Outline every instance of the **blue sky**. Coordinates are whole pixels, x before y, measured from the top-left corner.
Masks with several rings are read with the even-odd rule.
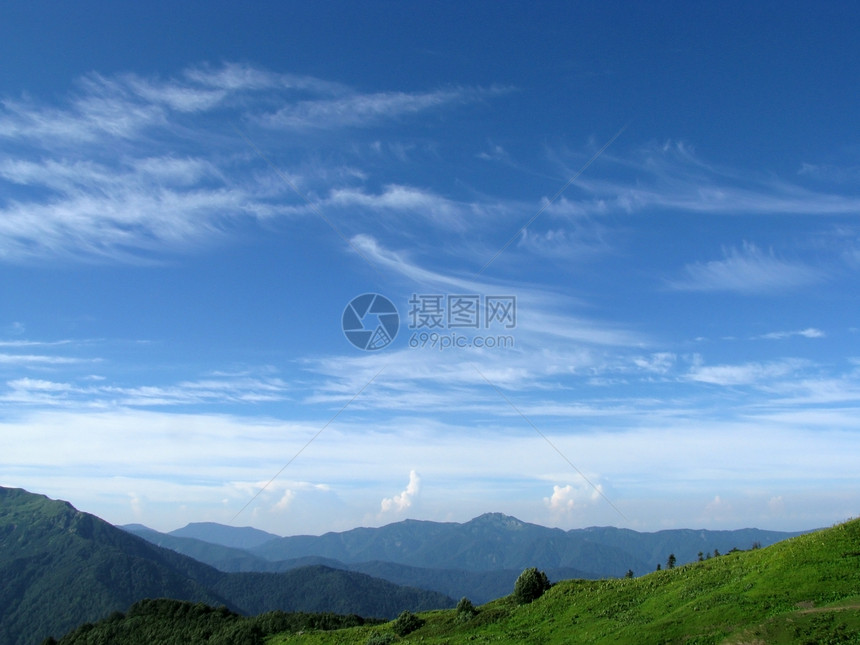
[[[850,5],[634,3],[267,3],[250,9],[229,3],[57,4],[10,2],[0,18],[0,381],[0,483],[60,497],[116,523],[140,522],[164,530],[201,520],[257,526],[280,534],[317,533],[410,518],[462,521],[491,510],[562,528],[612,524],[646,531],[677,527],[804,529],[856,517],[860,503],[860,320],[860,147],[857,91],[860,11]],[[384,294],[401,315],[397,336],[383,349],[361,352],[341,331],[343,312],[354,296]],[[480,305],[478,327],[454,327],[444,314],[435,330],[413,324],[409,301],[434,296],[448,308],[466,297]],[[488,298],[516,298],[516,324],[485,319]],[[455,335],[467,346],[441,348]]]

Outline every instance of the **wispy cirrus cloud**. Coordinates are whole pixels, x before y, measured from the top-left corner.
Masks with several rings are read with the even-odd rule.
[[[39,354],[22,354],[0,353],[0,364],[7,365],[34,366],[70,365],[91,362],[97,362],[101,359],[91,358],[85,358]]]
[[[481,89],[477,88],[456,88],[422,93],[392,92],[381,92],[365,94],[352,93],[333,98],[306,100],[284,107],[273,113],[265,114],[259,117],[259,122],[267,127],[289,129],[325,129],[368,126],[383,120],[389,120],[445,106],[472,102],[508,91],[502,88]]]
[[[793,262],[779,258],[772,252],[763,252],[755,244],[745,243],[741,249],[724,249],[724,259],[689,264],[683,268],[683,276],[668,282],[670,288],[681,291],[728,291],[743,294],[762,294],[787,291],[821,282],[826,279],[826,272],[799,262]]]
[[[794,337],[801,337],[811,339],[823,338],[827,335],[822,330],[810,327],[802,330],[780,331],[770,332],[756,337],[754,338],[769,340],[782,340]]]
[[[623,159],[608,153],[601,157],[601,163],[614,168],[617,179],[590,173],[577,179],[576,186],[585,191],[589,198],[578,202],[561,200],[547,210],[562,213],[604,212],[619,211],[633,213],[656,209],[702,214],[748,215],[769,214],[814,215],[852,215],[860,211],[860,196],[852,192],[822,192],[814,188],[773,176],[711,164],[699,157],[693,147],[684,142],[670,141],[664,144],[643,147]]]
[[[25,377],[7,381],[5,391],[0,389],[0,400],[26,405],[83,408],[156,407],[206,404],[224,404],[233,403],[252,404],[283,400],[287,397],[289,385],[280,379],[272,377],[213,377],[204,379],[180,382],[172,385],[157,385],[123,386],[101,380],[96,384],[83,384]]]
[[[379,125],[391,120],[480,100],[502,92],[497,88],[456,88],[426,92],[360,92],[338,83],[229,63],[218,67],[194,66],[170,78],[91,74],[79,80],[74,94],[59,101],[5,98],[0,105],[0,140],[8,141],[10,153],[0,164],[0,186],[7,188],[0,202],[0,261],[13,262],[58,258],[134,261],[162,253],[196,247],[271,216],[306,216],[319,210],[359,206],[365,211],[419,212],[450,227],[466,207],[426,191],[393,183],[377,194],[355,186],[365,175],[359,168],[339,173],[328,164],[317,173],[317,185],[289,169],[283,173],[305,193],[297,196],[287,183],[255,171],[247,142],[236,136],[230,125],[314,130]],[[300,175],[317,152],[311,143],[294,162]],[[272,113],[273,104],[284,106]]]
[[[770,384],[775,380],[782,379],[800,372],[803,368],[808,367],[808,362],[798,359],[786,359],[777,361],[763,362],[752,362],[740,364],[706,365],[696,365],[690,369],[687,375],[687,379],[698,382],[723,386],[740,386]]]

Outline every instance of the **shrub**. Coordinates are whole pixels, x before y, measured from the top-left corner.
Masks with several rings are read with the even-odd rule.
[[[456,607],[457,617],[458,621],[464,622],[470,619],[478,613],[477,609],[467,597],[461,598]]]
[[[399,636],[404,636],[416,630],[422,626],[424,621],[414,614],[408,611],[404,610],[393,622],[392,626],[395,633]]]
[[[373,632],[368,638],[365,643],[365,645],[389,645],[395,641],[395,636],[389,632]]]
[[[514,593],[515,600],[519,604],[527,604],[540,597],[551,585],[545,573],[535,568],[530,568],[523,571],[515,582]]]

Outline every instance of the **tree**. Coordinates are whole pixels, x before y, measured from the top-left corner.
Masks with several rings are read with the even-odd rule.
[[[701,552],[698,552],[698,560],[699,562],[703,561],[704,557],[703,556],[703,552],[699,551]]]
[[[628,570],[625,575],[625,578],[633,578],[634,576],[634,572],[631,570],[633,569],[628,569]]]
[[[667,560],[667,569],[672,569],[675,567],[676,561],[676,557],[673,553],[671,554],[670,554]]]
[[[718,549],[714,549],[714,557],[719,557],[720,555],[720,553]]]
[[[406,610],[404,610],[392,624],[393,631],[399,636],[403,637],[423,626],[424,621],[414,614]]]
[[[540,597],[547,590],[552,586],[544,571],[540,571],[536,568],[530,568],[523,571],[517,579],[515,583],[514,592],[514,596],[518,604],[527,604]]]
[[[660,571],[661,569],[661,565],[659,562],[656,566],[656,571]]]
[[[463,622],[468,620],[478,613],[478,611],[473,604],[467,597],[461,598],[456,607],[457,617],[459,621]]]

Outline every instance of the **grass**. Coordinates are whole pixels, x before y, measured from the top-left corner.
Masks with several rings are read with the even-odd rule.
[[[829,529],[793,538],[764,549],[733,553],[632,579],[570,580],[557,583],[539,599],[529,605],[517,606],[511,596],[483,605],[477,615],[466,621],[459,620],[454,609],[420,614],[426,623],[418,630],[393,642],[434,644],[451,643],[532,643],[536,644],[603,643],[684,643],[689,645],[759,643],[860,643],[860,520],[854,520]],[[269,645],[304,644],[363,644],[375,633],[391,632],[391,623],[377,627],[364,627],[335,631],[277,635],[268,640]]]

